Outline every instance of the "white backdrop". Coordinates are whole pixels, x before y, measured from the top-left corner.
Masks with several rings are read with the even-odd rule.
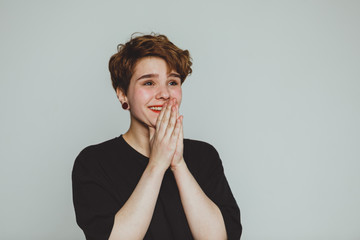
[[[215,146],[221,155],[228,179],[241,210],[244,230],[242,240],[279,240],[360,239],[360,13],[360,1],[157,1],[32,1],[0,0],[0,111],[0,157],[1,161],[0,176],[1,201],[0,208],[0,239],[54,239],[85,239],[76,223],[72,204],[71,172],[74,159],[85,146],[115,137],[126,131],[129,123],[128,113],[121,109],[111,85],[107,64],[118,43],[127,41],[133,32],[156,32],[165,34],[181,48],[189,49],[194,61],[193,73],[183,85],[183,112],[186,137],[207,141]]]

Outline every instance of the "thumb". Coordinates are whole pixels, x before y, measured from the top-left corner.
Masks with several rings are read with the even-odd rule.
[[[149,140],[151,141],[152,140],[155,133],[155,128],[153,127],[149,127]]]

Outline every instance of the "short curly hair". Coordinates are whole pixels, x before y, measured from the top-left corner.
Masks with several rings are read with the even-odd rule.
[[[109,63],[109,70],[111,75],[112,85],[115,91],[119,88],[126,94],[130,83],[130,80],[133,74],[137,61],[144,57],[155,56],[164,59],[168,66],[169,70],[173,70],[180,74],[181,82],[182,84],[188,75],[192,73],[192,60],[189,51],[180,49],[175,45],[164,35],[152,33],[148,35],[134,36],[134,33],[130,40],[125,44],[119,44],[117,53],[111,56]]]

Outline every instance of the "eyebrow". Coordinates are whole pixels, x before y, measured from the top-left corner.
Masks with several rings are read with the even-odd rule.
[[[181,78],[180,74],[176,73],[173,73],[169,74],[169,77],[176,77],[181,79]]]
[[[136,81],[143,79],[150,78],[157,78],[160,76],[157,74],[147,74],[140,76]],[[181,78],[180,74],[174,73],[172,73],[167,76],[169,77],[176,77],[181,79]]]

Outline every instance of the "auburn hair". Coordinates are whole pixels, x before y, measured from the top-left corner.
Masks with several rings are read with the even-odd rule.
[[[131,39],[127,43],[118,45],[118,51],[116,54],[112,55],[109,61],[109,69],[113,87],[115,91],[119,88],[126,94],[130,83],[130,80],[134,72],[134,69],[138,60],[145,57],[152,56],[159,57],[165,60],[168,66],[169,71],[173,70],[180,74],[181,82],[182,84],[188,75],[192,73],[192,60],[188,50],[182,50],[175,45],[164,35],[152,33],[153,34],[137,36],[132,35]]]

